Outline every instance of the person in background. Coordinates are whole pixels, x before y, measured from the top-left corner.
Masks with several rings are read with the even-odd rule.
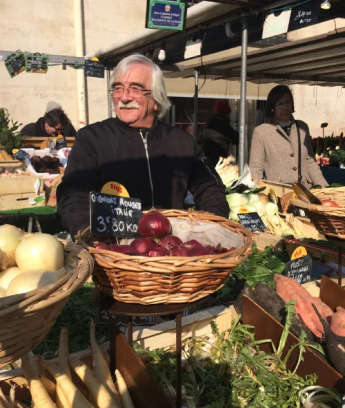
[[[60,134],[64,136],[72,136],[72,137],[76,135],[76,131],[69,119],[65,113],[61,108],[56,108],[46,112],[43,117],[39,118],[37,122],[29,124],[23,127],[20,133],[25,136],[49,136],[54,137]]]
[[[239,139],[239,133],[230,125],[230,117],[231,109],[227,101],[221,100],[217,102],[215,109],[215,113],[210,116],[205,128],[199,138],[198,142],[201,146],[205,154],[215,167],[220,157],[228,157],[231,144],[234,145],[238,145]]]
[[[308,125],[304,122],[299,120],[295,120],[293,116],[294,110],[294,103],[293,96],[289,88],[284,85],[278,85],[271,90],[267,98],[266,113],[267,122],[255,128],[253,134],[250,155],[250,162],[249,164],[253,180],[258,184],[265,176],[267,180],[275,182],[290,184],[300,181],[305,187],[309,188],[314,185],[327,186],[328,184],[315,160],[311,137],[309,131]]]
[[[128,191],[129,196],[141,200],[143,210],[154,208],[173,209],[183,209],[184,201],[188,190],[191,192],[198,208],[228,218],[229,208],[225,195],[225,187],[216,171],[208,161],[192,136],[180,128],[169,126],[161,122],[170,104],[166,92],[163,74],[159,67],[143,55],[135,54],[125,58],[115,67],[110,84],[117,118],[111,118],[84,127],[77,132],[76,139],[70,154],[64,176],[57,190],[57,206],[63,225],[73,236],[80,230],[84,229],[90,225],[89,196],[90,191],[100,192],[106,183],[117,182]]]

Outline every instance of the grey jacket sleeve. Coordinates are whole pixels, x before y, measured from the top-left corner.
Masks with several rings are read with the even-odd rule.
[[[251,173],[252,179],[256,182],[260,182],[263,178],[265,155],[264,142],[262,138],[259,130],[255,127],[253,134],[250,153],[250,158],[249,165]]]
[[[306,132],[305,143],[308,153],[307,162],[308,173],[310,178],[313,185],[321,185],[321,187],[324,187],[328,185],[328,183],[323,176],[320,168],[315,159],[315,155],[314,150],[312,144],[312,140],[310,134],[308,125],[305,124],[306,128]]]

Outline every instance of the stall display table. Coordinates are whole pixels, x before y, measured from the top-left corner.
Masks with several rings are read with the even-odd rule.
[[[128,341],[131,347],[133,344],[133,330],[132,317],[137,316],[156,316],[175,315],[176,319],[176,382],[177,386],[176,393],[176,407],[181,408],[181,368],[181,358],[182,340],[181,336],[182,326],[182,312],[206,302],[207,297],[191,303],[162,304],[152,305],[146,305],[126,303],[118,301],[107,295],[97,288],[92,290],[91,295],[93,302],[100,308],[107,311],[110,314],[114,314],[126,316],[128,317]],[[115,323],[110,322],[110,364],[111,372],[113,372],[114,365],[115,345],[115,340],[118,330]]]
[[[40,222],[42,220],[56,219],[57,210],[58,209],[54,207],[45,206],[41,207],[31,208],[27,208],[12,210],[0,211],[0,224],[10,223],[14,226],[18,220],[28,223],[27,232],[31,233],[33,229],[34,222],[38,232],[42,232],[42,228]]]

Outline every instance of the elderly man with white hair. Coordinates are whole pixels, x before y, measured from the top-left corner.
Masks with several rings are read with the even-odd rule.
[[[143,209],[157,208],[174,209],[181,209],[188,190],[192,193],[198,209],[212,212],[228,218],[229,209],[225,196],[225,188],[213,166],[209,162],[192,136],[180,128],[169,126],[161,122],[169,106],[163,75],[159,67],[143,55],[136,54],[123,59],[114,70],[111,81],[111,86],[116,114],[116,118],[111,118],[87,126],[78,131],[63,179],[57,191],[58,210],[64,225],[73,236],[80,230],[89,226],[89,191],[100,191],[107,182],[116,182],[125,187],[131,197],[141,199]]]

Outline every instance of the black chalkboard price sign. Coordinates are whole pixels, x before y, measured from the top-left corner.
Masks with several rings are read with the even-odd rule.
[[[283,273],[284,275],[292,278],[299,283],[303,284],[313,280],[312,273],[312,258],[308,255],[303,257],[295,259],[291,261],[287,262],[285,271]]]
[[[85,76],[92,77],[100,78],[104,78],[104,75],[105,67],[100,61],[86,60],[85,61]]]
[[[240,221],[242,225],[251,231],[261,231],[266,229],[266,226],[262,220],[257,212],[253,212],[249,213],[237,214]]]
[[[18,52],[20,53],[9,55],[5,61],[5,65],[11,77],[12,78],[25,71],[26,69],[26,61],[25,56],[23,52]]]
[[[138,237],[138,223],[142,214],[142,209],[141,200],[134,198],[121,197],[95,192],[90,192],[90,218],[91,234],[100,235],[122,237]]]

